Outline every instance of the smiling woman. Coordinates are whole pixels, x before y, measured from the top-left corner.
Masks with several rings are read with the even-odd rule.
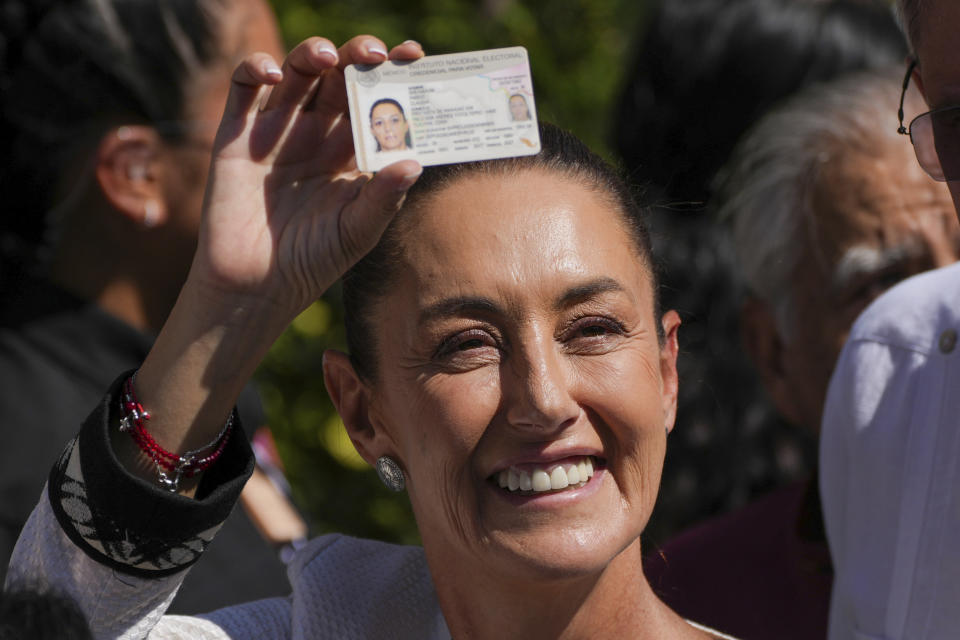
[[[611,171],[571,135],[544,126],[539,156],[426,170],[378,247],[347,274],[344,283],[351,357],[327,354],[327,384],[355,444],[368,461],[386,453],[400,461],[438,591],[454,593],[469,575],[499,612],[521,601],[529,615],[538,599],[493,587],[524,568],[533,576],[563,576],[569,580],[556,594],[584,589],[577,580],[596,581],[595,593],[634,585],[639,559],[639,537],[654,504],[665,447],[665,428],[671,428],[677,380],[674,365],[678,319],[672,312],[660,320],[655,301],[655,282],[642,215]],[[544,633],[547,610],[529,618],[531,634]],[[542,593],[550,584],[529,583],[528,587]],[[477,617],[477,625],[505,623]],[[631,600],[641,602],[641,594],[629,588]],[[515,631],[524,624],[515,618],[509,624]],[[555,611],[556,598],[543,603]]]
[[[666,443],[675,415],[678,316],[657,310],[655,278],[642,214],[615,173],[571,135],[544,125],[539,156],[421,170],[414,160],[394,163],[372,177],[355,171],[343,89],[342,65],[420,57],[420,46],[407,42],[388,53],[381,41],[363,35],[336,51],[325,39],[310,39],[292,52],[281,71],[267,55],[252,56],[239,69],[217,140],[198,255],[177,306],[135,379],[123,376],[54,468],[48,493],[25,528],[11,572],[20,579],[51,581],[79,600],[98,634],[140,638],[148,627],[178,637],[247,638],[350,637],[706,638],[710,633],[676,615],[657,599],[641,575],[640,537],[655,503]],[[335,536],[317,538],[293,560],[293,596],[222,610],[201,618],[162,617],[165,602],[212,536],[244,481],[250,452],[223,422],[243,382],[286,323],[342,275],[351,353],[327,352],[323,361],[326,386],[358,451],[395,488],[406,486],[424,543],[423,550]]]

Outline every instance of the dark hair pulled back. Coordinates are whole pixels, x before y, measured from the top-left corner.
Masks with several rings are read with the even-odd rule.
[[[372,121],[374,111],[377,107],[383,104],[389,104],[395,106],[405,121],[406,119],[404,110],[400,103],[396,99],[390,98],[382,98],[375,101],[370,108],[369,116]]]
[[[391,289],[406,239],[405,226],[411,215],[433,196],[461,179],[475,175],[508,176],[526,170],[535,170],[557,174],[573,180],[607,198],[620,214],[621,219],[635,244],[638,256],[650,269],[656,301],[657,279],[646,223],[646,209],[638,204],[629,187],[618,172],[574,135],[553,125],[540,122],[541,152],[532,156],[428,167],[408,193],[403,208],[384,233],[376,247],[344,275],[342,285],[347,345],[354,368],[363,379],[372,380],[376,379],[377,346],[372,325],[373,305]],[[656,324],[660,332],[659,305],[655,303]]]
[[[168,140],[180,138],[188,82],[195,68],[206,66],[221,54],[218,15],[225,0],[4,0],[0,5],[0,148],[4,149],[0,166],[0,192],[5,196],[0,233],[9,240],[11,235],[28,244],[38,244],[44,235],[46,214],[57,204],[54,200],[68,167],[94,146],[109,128],[124,124],[153,124]]]

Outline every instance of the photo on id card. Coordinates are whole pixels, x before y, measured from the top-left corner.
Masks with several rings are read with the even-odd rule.
[[[361,171],[376,171],[398,160],[412,158],[427,166],[536,154],[541,150],[527,50],[522,47],[507,48],[424,57],[412,62],[387,62],[377,65],[351,65],[346,68],[345,75],[357,163]]]

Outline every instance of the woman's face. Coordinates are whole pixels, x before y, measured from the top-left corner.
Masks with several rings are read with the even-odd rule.
[[[373,109],[371,115],[371,126],[373,134],[380,146],[380,150],[385,151],[401,150],[406,148],[405,137],[408,130],[408,124],[400,110],[393,103],[382,103]]]
[[[509,103],[510,109],[513,121],[524,121],[529,120],[529,112],[525,101],[522,96],[511,96]]]
[[[375,306],[379,377],[371,392],[370,419],[393,449],[376,453],[396,456],[406,471],[407,486],[427,552],[435,571],[491,568],[494,575],[581,575],[602,569],[625,548],[637,544],[655,501],[665,449],[665,429],[672,426],[676,392],[676,313],[665,315],[666,346],[658,344],[651,279],[615,209],[601,196],[567,178],[533,169],[508,176],[472,176],[458,180],[424,203],[404,233],[405,249],[395,288]],[[545,477],[558,488],[547,491],[522,490],[529,485],[540,489]],[[582,471],[592,465],[592,478]]]

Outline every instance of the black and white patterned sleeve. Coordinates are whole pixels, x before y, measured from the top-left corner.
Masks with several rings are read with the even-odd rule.
[[[167,618],[161,628],[154,629],[179,587],[188,568],[197,561],[233,507],[253,467],[253,457],[245,437],[231,437],[222,457],[205,473],[195,499],[172,494],[127,473],[110,449],[109,430],[117,424],[119,380],[83,425],[79,434],[67,447],[50,474],[45,493],[21,533],[8,570],[6,587],[54,589],[75,599],[87,617],[95,637],[123,638],[168,637],[218,638],[216,627],[202,620]],[[177,632],[181,625],[187,636]]]

